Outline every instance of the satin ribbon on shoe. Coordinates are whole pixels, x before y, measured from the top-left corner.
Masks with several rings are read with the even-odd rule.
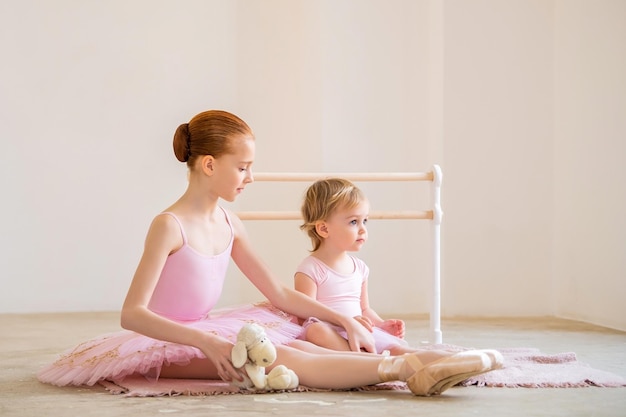
[[[449,388],[473,376],[487,372],[493,369],[498,365],[493,363],[490,354],[483,351],[475,350],[461,352],[436,360],[425,365],[413,354],[405,356],[405,359],[410,367],[416,372],[406,380],[408,386],[413,394],[421,396],[427,396],[440,394]],[[494,355],[494,359],[497,359],[497,355]]]

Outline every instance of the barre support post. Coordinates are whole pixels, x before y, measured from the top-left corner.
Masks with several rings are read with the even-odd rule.
[[[438,165],[433,165],[433,180],[431,186],[433,213],[433,217],[431,221],[432,237],[432,275],[432,287],[430,321],[431,343],[438,344],[442,344],[441,317],[441,225],[443,213],[441,206],[441,191],[442,171]]]

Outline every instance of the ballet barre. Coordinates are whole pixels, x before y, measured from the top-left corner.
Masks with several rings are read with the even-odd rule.
[[[434,165],[431,171],[425,172],[392,172],[370,173],[324,173],[262,172],[254,174],[254,181],[273,182],[313,182],[320,179],[336,177],[347,179],[354,182],[409,182],[430,181],[431,205],[430,210],[410,210],[406,211],[398,210],[392,210],[372,211],[368,217],[372,219],[408,219],[429,220],[431,224],[432,258],[432,287],[430,313],[430,343],[442,344],[441,317],[441,235],[440,231],[443,213],[441,207],[441,193],[442,171],[438,165]],[[300,212],[294,211],[241,211],[236,214],[243,220],[302,220]]]

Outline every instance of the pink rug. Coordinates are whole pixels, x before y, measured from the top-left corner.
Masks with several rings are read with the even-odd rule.
[[[582,387],[594,386],[599,387],[626,387],[626,379],[613,373],[595,369],[585,364],[578,362],[575,353],[570,352],[551,355],[541,353],[538,349],[530,348],[516,348],[512,349],[499,349],[505,359],[504,367],[466,380],[461,385],[467,386],[474,385],[479,386],[498,387],[553,388]]]
[[[570,352],[551,355],[545,354],[534,348],[499,349],[506,361],[503,368],[463,381],[460,386],[499,387],[552,388],[582,387],[626,387],[626,379],[615,374],[595,369],[577,361],[575,354]],[[222,381],[161,379],[154,381],[141,377],[130,377],[119,381],[102,381],[100,384],[113,394],[121,394],[128,396],[220,395],[229,394],[250,394],[255,392],[241,390]],[[378,385],[362,387],[354,389],[360,391],[383,390],[407,390],[405,383],[384,383]],[[321,391],[302,386],[296,391]],[[447,349],[464,350],[446,344]]]

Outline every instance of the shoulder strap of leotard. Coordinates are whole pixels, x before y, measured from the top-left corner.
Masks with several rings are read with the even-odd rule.
[[[186,245],[187,243],[187,238],[184,230],[182,224],[175,214],[171,212],[164,212],[160,214],[165,214],[171,216],[178,224],[180,228],[181,234],[183,241],[183,245]]]

